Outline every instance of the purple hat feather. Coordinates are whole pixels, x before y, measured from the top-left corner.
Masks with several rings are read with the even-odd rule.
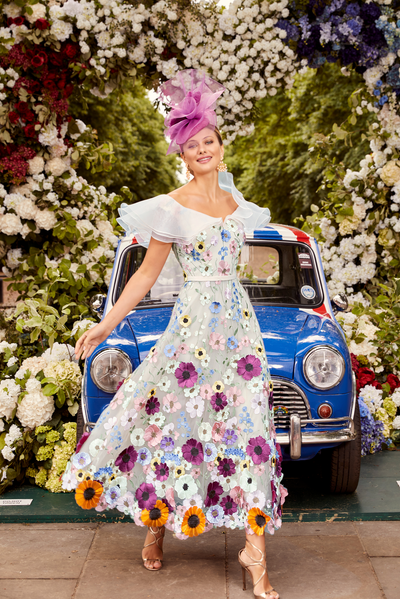
[[[187,69],[177,73],[176,77],[162,84],[159,89],[162,101],[171,109],[164,121],[166,127],[165,135],[171,139],[167,154],[181,151],[184,143],[203,128],[208,127],[214,128],[217,123],[217,117],[215,113],[216,102],[219,96],[225,91],[225,87],[198,69]]]

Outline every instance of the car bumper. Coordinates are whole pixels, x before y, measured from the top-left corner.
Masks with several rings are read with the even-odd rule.
[[[300,458],[302,445],[312,445],[341,443],[354,440],[357,435],[355,428],[354,421],[356,402],[356,379],[353,371],[352,376],[352,401],[351,405],[350,416],[346,417],[323,419],[315,419],[301,420],[300,416],[296,413],[291,414],[290,419],[290,427],[288,433],[278,433],[276,440],[280,445],[290,445],[290,458],[296,460]],[[302,424],[312,425],[320,427],[326,426],[328,428],[335,427],[335,430],[324,430],[320,431],[306,430],[301,429]],[[345,428],[337,429],[342,425],[346,425]]]

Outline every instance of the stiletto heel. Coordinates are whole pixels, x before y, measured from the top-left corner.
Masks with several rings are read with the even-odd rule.
[[[148,529],[155,539],[149,543],[144,545],[143,549],[144,549],[152,545],[156,544],[163,554],[163,549],[159,546],[159,541],[163,539],[165,535],[165,527],[155,527],[156,529],[154,531],[150,525]],[[144,567],[149,571],[158,571],[162,568],[163,564],[163,560],[159,558],[142,558]],[[162,566],[159,568],[147,568],[146,563],[144,563],[148,561],[159,561]],[[156,536],[159,532],[163,533],[158,537]]]
[[[265,558],[265,554],[257,547],[250,542],[251,541],[246,540],[249,544],[261,554],[261,558],[257,560],[251,557],[246,551],[246,547],[241,549],[238,554],[238,561],[242,568],[243,580],[243,590],[246,590],[246,570],[250,575],[253,582],[253,591],[255,599],[271,599],[271,593],[276,592],[273,588],[269,591],[267,591],[257,595],[254,593],[254,589],[266,574],[266,566],[262,563]],[[255,583],[249,568],[253,566],[261,566],[264,570],[263,572]],[[243,552],[251,560],[253,560],[252,563],[247,563],[243,561],[242,556]]]

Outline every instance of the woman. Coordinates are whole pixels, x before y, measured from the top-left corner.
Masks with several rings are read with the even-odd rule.
[[[193,180],[177,190],[130,206],[121,205],[119,223],[148,249],[143,263],[129,281],[116,304],[100,323],[81,336],[76,347],[76,356],[88,357],[153,286],[172,248],[184,272],[184,282],[167,328],[141,365],[126,379],[86,440],[77,449],[63,478],[66,488],[77,488],[77,500],[80,505],[101,510],[117,507],[132,517],[136,524],[149,526],[142,555],[146,569],[153,571],[162,568],[163,540],[166,527],[182,539],[203,533],[216,526],[245,529],[247,542],[238,555],[245,581],[246,570],[252,575],[255,597],[280,598],[269,582],[265,559],[265,529],[271,534],[281,525],[281,505],[287,492],[280,483],[282,478],[280,449],[275,440],[272,405],[272,384],[259,326],[247,294],[236,277],[236,266],[245,235],[270,221],[269,210],[247,202],[237,190],[223,162],[224,149],[221,137],[216,127],[215,101],[225,88],[196,70],[188,70],[162,86],[161,91],[171,110],[165,122],[171,142],[168,153],[178,150]]]

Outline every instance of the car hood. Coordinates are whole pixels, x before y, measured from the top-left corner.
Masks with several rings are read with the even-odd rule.
[[[259,322],[271,374],[277,376],[293,379],[294,365],[294,361],[296,353],[297,343],[299,336],[309,315],[306,313],[296,308],[264,306],[253,306]]]
[[[312,316],[296,308],[263,306],[254,306],[259,323],[271,373],[276,376],[282,376],[286,378],[293,378],[294,361],[299,337],[307,318],[316,319],[320,324],[321,318],[317,316]],[[141,362],[150,350],[167,328],[172,310],[171,306],[141,310],[137,310],[128,316],[128,320],[134,334]]]

